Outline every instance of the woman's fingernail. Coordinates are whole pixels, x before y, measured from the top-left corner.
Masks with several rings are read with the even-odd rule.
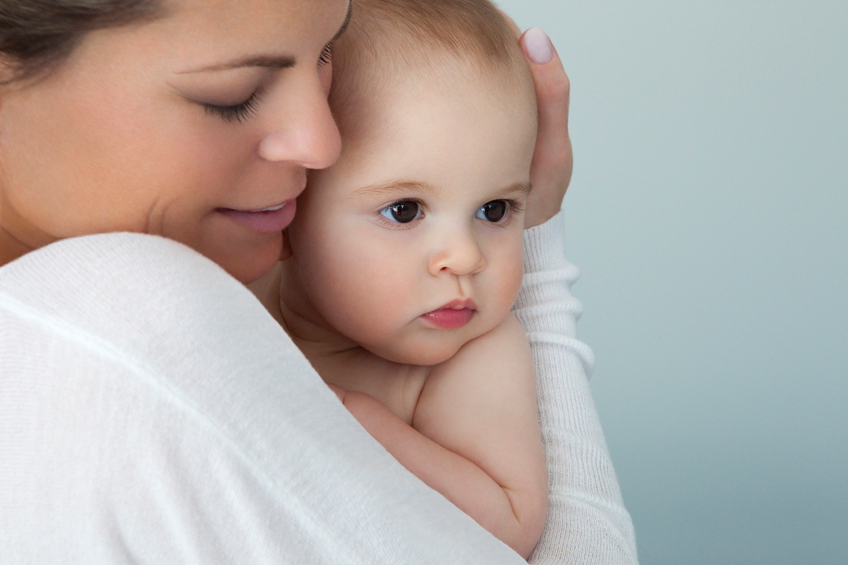
[[[551,42],[545,32],[540,27],[534,27],[527,30],[524,35],[524,49],[527,56],[534,64],[545,64],[551,61],[553,55]]]

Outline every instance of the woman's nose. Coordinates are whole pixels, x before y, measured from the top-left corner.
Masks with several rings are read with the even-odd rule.
[[[311,169],[322,169],[330,166],[338,159],[341,149],[341,141],[339,131],[330,111],[326,96],[317,77],[296,89],[286,89],[281,98],[289,98],[280,102],[286,108],[274,113],[273,126],[260,142],[258,152],[263,159],[274,162],[287,161]],[[268,111],[275,112],[272,107]]]
[[[432,276],[437,276],[442,273],[447,273],[459,276],[473,275],[483,270],[486,265],[485,257],[473,233],[463,231],[446,234],[438,242],[436,250],[430,258],[429,271]]]

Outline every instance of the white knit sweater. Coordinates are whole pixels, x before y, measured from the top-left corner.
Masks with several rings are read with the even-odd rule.
[[[162,238],[133,234],[104,234],[59,241],[0,268],[0,562],[4,564],[84,563],[88,564],[375,563],[522,563],[516,554],[400,466],[351,417],[253,295],[213,263],[183,245]],[[632,525],[622,502],[585,377],[592,353],[573,336],[579,306],[567,291],[577,272],[564,261],[560,218],[527,232],[527,281],[515,310],[530,334],[538,366],[540,411],[550,470],[551,496],[548,525],[531,563],[636,563]]]

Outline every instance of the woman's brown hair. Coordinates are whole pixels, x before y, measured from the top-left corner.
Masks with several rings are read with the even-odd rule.
[[[48,73],[68,57],[88,32],[98,29],[121,26],[162,16],[165,9],[161,0],[0,0],[0,61],[7,67],[1,82],[6,83],[37,77]]]

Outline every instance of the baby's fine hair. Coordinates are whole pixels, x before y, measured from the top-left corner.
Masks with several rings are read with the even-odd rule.
[[[403,59],[410,52],[404,48],[410,44],[418,46],[412,54],[442,50],[459,57],[466,57],[494,65],[514,63],[519,53],[517,43],[517,32],[508,24],[504,15],[489,0],[356,0],[353,5],[354,12],[348,35],[364,42],[358,46],[373,49],[376,55],[383,55],[390,60]]]
[[[535,102],[532,79],[527,63],[518,44],[518,32],[490,0],[355,0],[349,28],[338,41],[334,55],[334,85],[331,99],[336,98],[336,104],[345,103],[342,99],[361,91],[380,92],[382,85],[394,85],[403,80],[414,80],[420,68],[438,69],[446,59],[470,63],[470,68],[478,70],[479,74],[495,81],[499,87],[522,89]]]

